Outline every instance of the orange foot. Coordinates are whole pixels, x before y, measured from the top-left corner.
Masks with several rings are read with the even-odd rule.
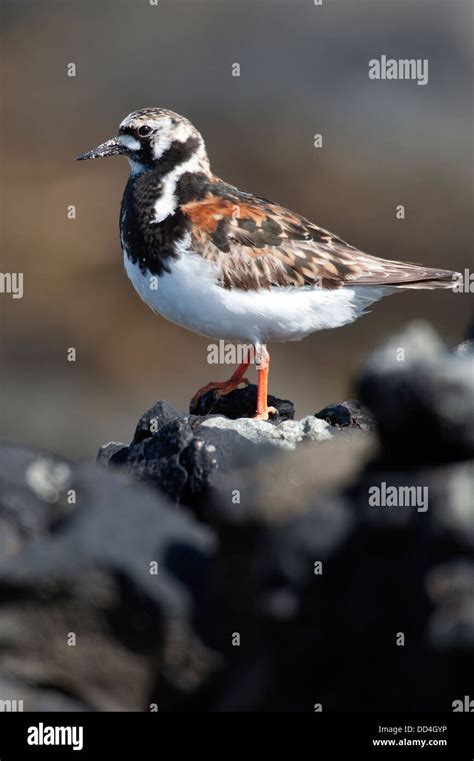
[[[198,390],[193,396],[191,400],[191,407],[194,408],[198,403],[201,397],[211,391],[217,391],[217,396],[218,398],[226,395],[237,388],[241,384],[249,385],[249,381],[246,377],[234,378],[236,379],[230,378],[229,380],[220,382],[210,382]]]
[[[273,416],[278,414],[278,410],[271,406],[259,412],[251,419],[256,420],[268,421],[269,417],[269,416]]]

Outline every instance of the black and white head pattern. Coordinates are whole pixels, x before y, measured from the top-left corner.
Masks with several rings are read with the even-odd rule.
[[[210,171],[203,138],[191,122],[186,118],[169,110],[158,108],[143,108],[130,114],[121,122],[118,133],[118,139],[130,163],[133,173],[139,173],[158,164],[163,164],[163,175],[186,164],[184,171]]]

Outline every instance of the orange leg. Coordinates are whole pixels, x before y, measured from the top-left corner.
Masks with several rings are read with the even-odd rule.
[[[268,380],[270,360],[270,356],[265,346],[260,346],[260,354],[258,366],[258,381],[257,404],[257,409],[256,414],[253,419],[267,421],[270,415],[274,415],[277,414],[277,410],[273,407],[268,407]]]
[[[249,380],[245,377],[245,373],[249,366],[250,363],[248,351],[243,363],[238,367],[231,377],[231,378],[226,381],[220,382],[210,382],[197,391],[192,398],[191,405],[193,407],[197,404],[200,397],[210,391],[217,391],[218,397],[224,396],[236,389],[239,385],[243,383],[248,386]]]

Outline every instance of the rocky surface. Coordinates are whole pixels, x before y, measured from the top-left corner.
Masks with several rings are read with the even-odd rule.
[[[330,425],[339,429],[348,428],[354,428],[366,431],[374,430],[375,422],[373,416],[368,408],[363,406],[358,400],[349,400],[338,404],[331,404],[314,414],[316,418],[324,420]]]
[[[359,379],[358,388],[361,400],[371,409],[375,416],[385,462],[409,467],[418,464],[433,464],[456,461],[472,457],[474,446],[474,354],[462,353],[454,356],[442,346],[439,339],[430,327],[421,323],[396,336],[371,355],[364,366]]]
[[[471,694],[474,679],[474,378],[472,353],[447,351],[428,326],[415,324],[368,357],[355,384],[361,400],[332,405],[299,421],[289,415],[270,424],[248,420],[249,389],[235,392],[231,404],[235,415],[241,399],[244,418],[227,417],[217,404],[208,415],[183,414],[161,401],[141,417],[130,445],[111,441],[99,451],[99,465],[72,463],[16,445],[3,444],[0,457],[0,700],[23,700],[25,710],[296,711],[451,711],[453,702]]]
[[[343,402],[326,419],[321,412],[316,416],[307,416],[297,421],[293,420],[294,410],[292,403],[271,397],[271,404],[275,404],[281,413],[272,421],[255,421],[245,415],[254,409],[255,395],[250,386],[236,391],[215,402],[212,415],[185,414],[176,410],[165,401],[159,401],[141,416],[130,445],[118,442],[109,442],[100,448],[97,459],[99,465],[123,467],[136,478],[156,486],[172,500],[190,505],[201,494],[213,487],[220,476],[246,462],[253,463],[269,455],[273,447],[292,451],[302,442],[324,442],[341,435],[343,429],[355,429],[368,430],[372,425],[371,414],[355,401]],[[243,417],[234,418],[240,402]],[[223,413],[228,408],[232,414],[228,417]]]
[[[216,391],[211,391],[199,398],[198,403],[190,406],[189,412],[193,415],[203,416],[212,415],[221,415],[231,419],[251,418],[255,413],[257,402],[257,385],[249,384],[243,388],[236,390],[222,397],[218,397]],[[269,394],[268,401],[269,406],[273,406],[278,412],[278,416],[273,416],[270,422],[276,424],[286,420],[292,420],[294,416],[294,404],[288,400],[282,400]]]
[[[1,677],[28,685],[44,685],[55,705],[62,706],[72,701],[97,710],[141,710],[147,701],[151,677],[163,670],[162,679],[184,689],[211,667],[212,659],[190,625],[212,554],[215,541],[210,531],[174,510],[158,495],[92,465],[76,466],[17,447],[3,445],[0,450],[0,522],[3,541],[0,562],[1,607],[0,611]],[[58,472],[67,474],[53,495],[35,487],[30,475],[35,468],[45,472],[48,468],[51,481]],[[14,694],[0,681],[0,699],[26,699],[29,710],[44,703],[37,690],[15,688]]]

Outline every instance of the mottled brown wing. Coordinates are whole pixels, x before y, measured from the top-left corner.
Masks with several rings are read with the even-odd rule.
[[[425,282],[451,278],[453,273],[443,270],[434,270],[419,265],[381,259],[364,253],[327,231],[313,224],[304,218],[272,202],[242,193],[233,187],[217,181],[213,190],[202,200],[187,203],[180,208],[192,223],[192,247],[195,252],[218,265],[221,274],[220,281],[223,287],[256,290],[273,286],[317,286],[329,289],[339,288],[345,284],[370,285],[404,285],[411,288],[421,281]]]

